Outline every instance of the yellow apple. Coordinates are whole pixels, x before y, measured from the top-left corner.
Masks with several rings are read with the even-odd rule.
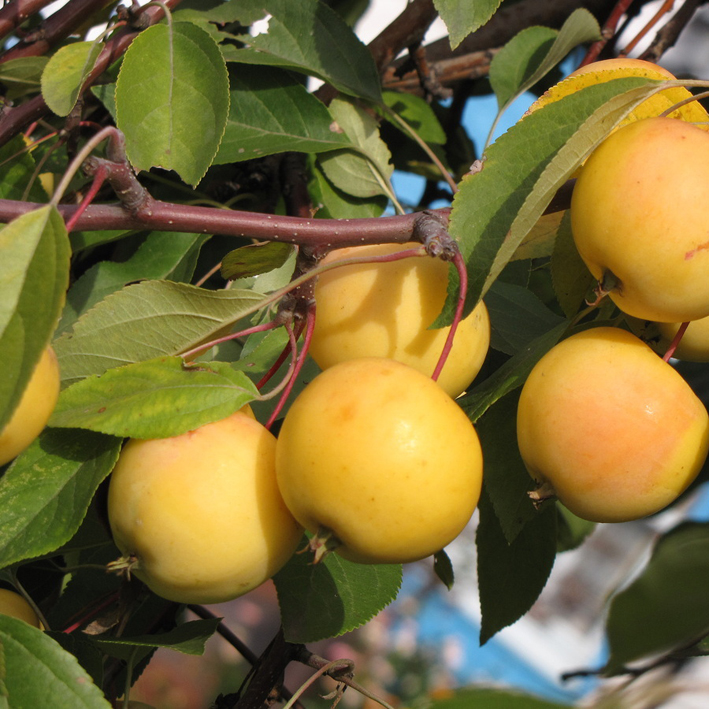
[[[279,486],[285,501],[295,518],[310,532],[334,542],[335,551],[348,560],[361,563],[404,563],[424,558],[448,545],[466,526],[479,500],[482,476],[482,454],[477,435],[465,413],[433,380],[407,365],[384,358],[362,358],[337,364],[317,376],[296,398],[286,416],[278,438],[276,466]]]
[[[28,447],[44,428],[54,409],[59,395],[60,385],[60,374],[56,356],[52,348],[48,347],[44,351],[10,420],[0,432],[0,465],[7,463]]]
[[[657,117],[636,122],[622,128],[608,138],[592,153],[576,183],[571,202],[571,225],[576,246],[587,266],[622,311],[638,318],[663,322],[682,322],[709,316],[709,235],[704,207],[709,201],[709,134],[683,121]]]
[[[394,359],[409,365],[429,376],[433,374],[450,328],[428,329],[440,313],[446,300],[449,266],[438,258],[418,257],[383,263],[368,263],[344,266],[321,274],[315,287],[317,314],[310,352],[317,364],[324,370],[342,361],[364,357],[381,357]],[[478,373],[488,351],[490,336],[489,316],[482,301],[473,312],[459,324],[449,356],[438,380],[441,387],[454,397],[462,393]],[[321,263],[330,263],[357,256],[376,256],[394,253],[420,246],[412,243],[363,246],[339,249],[330,253]]]
[[[176,437],[150,440],[131,440],[125,445],[110,479],[108,499],[109,520],[116,544],[130,562],[130,570],[160,596],[181,603],[216,603],[236,598],[266,581],[290,558],[302,536],[302,530],[285,507],[277,486],[275,472],[275,437],[244,411],[231,416]]]
[[[37,628],[42,628],[41,623],[35,611],[25,598],[17,592],[4,588],[0,590],[0,614],[11,616],[20,619]]]
[[[599,522],[618,522],[639,518],[657,512],[678,497],[696,477],[706,457],[709,446],[709,419],[705,407],[681,376],[635,335],[617,328],[599,327],[574,335],[555,346],[534,367],[523,388],[518,407],[517,430],[520,453],[532,477],[542,484],[538,497],[553,493],[572,512],[583,519]]]

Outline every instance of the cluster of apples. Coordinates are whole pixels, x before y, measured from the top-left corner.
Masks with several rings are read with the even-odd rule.
[[[108,512],[114,539],[124,556],[113,568],[127,567],[156,593],[171,600],[188,603],[216,603],[238,597],[272,577],[292,555],[307,530],[316,561],[331,550],[356,563],[403,563],[425,558],[449,544],[465,528],[479,500],[482,478],[482,452],[474,427],[454,399],[472,381],[481,366],[489,345],[489,320],[483,303],[460,324],[451,353],[437,383],[432,378],[448,330],[428,330],[447,298],[448,265],[435,258],[425,257],[344,265],[322,274],[315,288],[318,314],[310,352],[323,371],[292,402],[277,439],[254,418],[249,408],[178,437],[155,440],[130,440],[124,447],[109,483]],[[332,252],[326,262],[358,256],[374,258],[418,245],[359,246]]]
[[[655,513],[676,499],[694,480],[706,458],[709,447],[709,418],[705,407],[676,370],[633,333],[618,328],[600,327],[581,332],[561,342],[539,361],[523,387],[518,410],[518,441],[524,463],[541,486],[533,495],[537,500],[556,495],[576,515],[591,521],[620,522]],[[677,324],[709,317],[709,233],[702,205],[709,201],[709,136],[706,112],[695,103],[689,118],[705,125],[693,125],[683,113],[672,118],[652,114],[653,108],[643,104],[591,154],[578,175],[570,208],[573,237],[579,253],[601,288],[625,314],[641,321],[658,321],[667,332],[677,332]],[[655,78],[674,78],[643,61],[620,60],[586,68],[598,80],[641,73]],[[672,88],[672,102],[691,97],[687,90]],[[614,73],[604,78],[604,66]]]

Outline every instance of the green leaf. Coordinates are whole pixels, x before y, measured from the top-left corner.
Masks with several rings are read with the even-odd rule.
[[[418,96],[390,91],[384,91],[383,100],[385,104],[402,118],[418,135],[425,142],[440,145],[444,144],[447,139],[446,135],[435,113],[431,107],[425,100]],[[400,126],[393,120],[392,124],[400,130]],[[388,114],[384,113],[385,119]]]
[[[645,569],[632,584],[612,599],[606,625],[610,654],[606,670],[610,674],[620,671],[626,663],[673,649],[698,639],[709,631],[709,606],[706,591],[709,580],[709,523],[686,523],[672,530],[660,538]]]
[[[566,20],[560,31],[555,31],[545,27],[530,27],[523,30],[507,43],[493,59],[490,66],[490,81],[498,100],[500,113],[520,95],[533,86],[564,59],[570,51],[580,44],[600,38],[600,28],[596,19],[589,11],[583,8],[577,8]]]
[[[0,568],[53,551],[71,539],[79,528],[98,485],[108,475],[116,461],[120,447],[119,439],[89,432],[45,429],[38,439],[16,459],[0,480]]]
[[[453,566],[449,556],[443,549],[434,554],[434,564],[433,568],[436,575],[442,583],[446,586],[448,590],[451,590],[454,584],[455,579]]]
[[[14,709],[34,709],[47,706],[49,701],[53,709],[110,709],[110,705],[99,688],[92,682],[91,678],[78,663],[75,657],[64,650],[44,632],[10,616],[0,615],[0,666],[3,670],[0,688],[0,702],[2,706]]]
[[[502,282],[497,280],[486,294],[485,301],[491,321],[491,346],[501,352],[512,355],[529,345],[534,340],[560,324],[565,320],[554,313],[534,294],[529,290],[517,285]]]
[[[252,291],[238,290],[211,291],[193,286],[165,281],[146,281],[126,288],[107,297],[77,321],[71,333],[64,333],[54,344],[65,385],[94,374],[100,374],[113,367],[181,353],[210,340],[233,325],[246,314],[253,312],[264,297]]]
[[[453,696],[433,700],[429,709],[561,709],[566,708],[571,709],[571,705],[561,704],[527,694],[523,694],[516,691],[499,689],[475,688],[465,688],[454,691]]]
[[[116,83],[113,83],[96,86],[92,86],[90,90],[95,97],[101,102],[114,120],[114,123],[116,119],[116,112],[115,95]]]
[[[296,554],[274,578],[276,586],[286,641],[294,643],[307,643],[338,636],[364,624],[395,599],[401,585],[402,577],[402,565],[363,565],[350,562],[331,552],[321,563],[313,564],[307,554]]]
[[[10,60],[0,64],[0,82],[11,87],[17,85],[33,88],[39,90],[41,81],[42,73],[49,60],[48,57],[41,56],[33,57],[29,56]]]
[[[106,639],[98,638],[94,641],[109,656],[124,660],[128,660],[135,648],[166,648],[190,655],[199,656],[204,654],[206,641],[212,637],[222,619],[217,619],[196,620],[187,622],[180,625],[168,632],[149,635]]]
[[[484,453],[485,472],[483,482],[487,494],[507,543],[511,544],[526,524],[535,518],[538,513],[528,495],[528,491],[536,487],[526,468],[518,450],[516,432],[516,416],[519,394],[515,392],[507,395],[494,404],[477,423],[476,427]]]
[[[217,153],[224,131],[229,109],[229,88],[226,67],[216,44],[209,34],[192,23],[183,22],[170,25],[155,25],[141,32],[131,44],[125,55],[116,86],[115,96],[118,128],[125,134],[127,155],[137,171],[156,167],[175,170],[186,183],[195,186],[201,180]]]
[[[391,155],[386,145],[381,139],[377,122],[362,109],[342,99],[334,99],[330,105],[330,111],[337,123],[358,150],[340,150],[320,155],[318,159],[319,164],[326,176],[335,186],[348,194],[361,198],[368,198],[391,193],[391,188],[388,181],[394,169],[390,163]]]
[[[448,29],[451,48],[455,49],[467,35],[475,31],[488,22],[501,4],[501,0],[434,0],[434,6]]]
[[[53,54],[42,73],[41,84],[43,98],[52,112],[60,116],[67,116],[75,105],[84,82],[93,68],[103,46],[100,42],[77,42],[62,47]]]
[[[77,279],[68,292],[66,304],[57,331],[57,335],[63,333],[84,313],[108,295],[117,291],[129,283],[147,279],[162,279],[187,282],[191,279],[201,247],[211,237],[207,235],[173,232],[152,232],[129,259],[121,262],[105,261],[93,265]]]
[[[568,325],[564,322],[536,339],[506,362],[491,375],[480,384],[476,386],[467,394],[457,400],[470,419],[475,422],[498,400],[507,393],[517,388],[521,387],[534,366],[545,353],[558,342],[564,333]]]
[[[223,362],[212,362],[188,365],[179,357],[166,357],[110,369],[102,375],[88,377],[74,384],[62,392],[49,424],[54,427],[87,429],[116,436],[144,439],[173,437],[227,417],[258,396],[258,391],[246,375]]]
[[[273,16],[269,19],[268,32],[248,39],[250,47],[239,50],[232,45],[223,45],[222,50],[226,61],[279,66],[295,70],[321,79],[345,94],[378,102],[381,98],[380,79],[371,54],[338,14],[318,0],[241,0],[245,9],[264,8]]]
[[[22,136],[17,136],[0,148],[0,199],[26,200],[28,199],[35,202],[47,202],[47,196],[36,179],[33,183],[27,195],[26,191],[33,177],[36,164],[31,152]],[[0,68],[6,65],[0,63]]]
[[[567,210],[561,222],[554,245],[551,261],[551,272],[554,291],[561,308],[568,318],[572,318],[583,304],[586,295],[593,286],[595,279],[581,258],[576,247],[571,230],[570,214]]]
[[[54,330],[63,304],[68,283],[70,250],[64,222],[55,207],[48,206],[27,213],[13,221],[0,232],[0,252],[4,256],[0,262],[0,357],[3,363],[3,374],[0,378],[0,430],[5,425],[17,405],[34,369]]]
[[[71,634],[60,632],[44,631],[51,638],[68,653],[74,656],[81,666],[89,675],[96,686],[102,686],[104,673],[103,671],[104,657],[96,645],[80,633],[75,633]]]
[[[499,138],[489,149],[480,172],[464,178],[454,199],[449,228],[451,234],[458,242],[468,265],[469,285],[466,311],[470,311],[502,270],[526,235],[534,226],[553,196],[593,149],[633,108],[666,84],[634,76],[587,87],[528,115]],[[441,323],[450,322],[457,295],[457,278],[450,278],[449,296]]]
[[[231,104],[223,140],[215,160],[216,164],[236,162],[288,151],[315,153],[332,150],[349,145],[349,141],[343,133],[336,130],[331,116],[324,104],[307,91],[303,85],[287,72],[270,68],[241,65],[231,72]]]
[[[287,262],[293,250],[293,246],[289,244],[276,242],[263,242],[256,244],[251,244],[229,252],[222,260],[221,274],[224,279],[231,280],[259,275],[281,267]]]
[[[530,609],[543,589],[553,566],[556,553],[556,513],[553,505],[543,509],[521,529],[511,544],[507,541],[485,490],[479,503],[480,521],[476,536],[480,601],[482,617],[480,637],[482,645],[500,630],[514,623]]]

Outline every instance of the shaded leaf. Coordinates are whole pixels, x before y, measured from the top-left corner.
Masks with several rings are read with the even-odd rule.
[[[625,664],[649,655],[667,651],[695,640],[709,631],[709,603],[705,592],[709,581],[709,523],[686,523],[672,530],[659,539],[644,570],[636,580],[612,599],[606,625],[610,654],[606,670],[610,674],[620,671]]]
[[[103,46],[100,42],[78,42],[60,47],[49,60],[42,74],[41,83],[42,95],[49,108],[56,114],[60,116],[67,116],[75,105],[84,82],[93,68]]]
[[[0,665],[3,669],[0,699],[4,706],[14,709],[35,709],[46,706],[50,697],[53,709],[110,709],[111,705],[74,657],[63,649],[45,633],[20,620],[0,614]]]
[[[264,296],[252,291],[238,290],[211,291],[193,286],[165,281],[146,281],[126,288],[109,296],[81,317],[75,324],[72,332],[65,333],[53,343],[65,385],[94,374],[100,374],[113,367],[181,353],[211,339],[257,308]]]
[[[466,36],[478,29],[491,18],[501,3],[501,0],[468,0],[464,1],[458,0],[434,0],[434,5],[445,23],[448,30],[451,48],[455,49]]]
[[[511,544],[526,524],[536,517],[537,513],[527,492],[537,486],[530,476],[519,453],[516,434],[516,414],[519,397],[518,392],[512,392],[496,402],[477,423],[476,427],[485,455],[485,472],[483,482],[487,494],[507,543]]]
[[[550,256],[553,251],[558,230],[565,212],[554,212],[554,213],[542,215],[522,241],[512,257],[511,261],[530,259]]]
[[[222,277],[227,280],[233,280],[261,274],[283,266],[287,261],[293,250],[293,246],[289,244],[276,242],[262,242],[257,244],[251,244],[229,252],[222,260],[221,273]]]
[[[414,95],[389,91],[384,91],[383,100],[386,105],[400,116],[418,135],[424,142],[441,145],[445,143],[447,139],[446,135],[435,113],[431,107],[423,98]],[[394,120],[391,124],[400,129],[399,125]],[[385,119],[388,114],[384,113]]]
[[[536,295],[526,288],[497,280],[486,294],[485,302],[490,316],[491,326],[491,346],[499,351],[512,355],[527,346],[535,339],[562,323],[564,319],[549,309]]]
[[[577,516],[557,501],[556,503],[557,515],[557,553],[572,550],[580,546],[596,527],[596,523],[585,520]]]
[[[3,362],[3,375],[0,379],[0,429],[6,424],[15,408],[54,330],[63,304],[68,283],[70,250],[64,222],[55,207],[48,206],[27,213],[13,221],[0,232],[0,321],[0,356]]]
[[[50,58],[43,56],[39,56],[35,57],[29,56],[9,60],[0,65],[0,82],[11,88],[16,85],[33,88],[39,91],[42,73]]]
[[[447,588],[449,590],[453,587],[455,578],[454,575],[454,570],[449,556],[443,549],[434,554],[434,563],[433,568],[436,575],[439,579]]]
[[[240,0],[246,12],[263,7],[273,16],[269,19],[268,32],[249,39],[249,48],[238,49],[231,45],[222,45],[222,51],[226,61],[279,66],[295,70],[321,79],[346,94],[379,102],[381,96],[380,79],[371,54],[341,17],[324,3],[317,0]]]
[[[132,42],[125,55],[116,86],[115,98],[118,128],[125,134],[127,155],[137,171],[156,167],[175,170],[185,182],[194,186],[199,182],[214,159],[224,132],[229,108],[229,91],[226,67],[215,41],[203,30],[188,21],[169,25],[159,24],[142,31]]]
[[[566,211],[562,220],[556,238],[551,260],[551,274],[555,295],[563,311],[571,319],[578,311],[583,304],[585,297],[596,281],[581,258],[576,247],[571,230],[570,213]]]
[[[188,365],[179,357],[161,358],[110,369],[101,375],[96,375],[79,381],[62,392],[49,424],[54,427],[86,429],[117,436],[144,439],[173,437],[227,417],[258,396],[258,391],[246,375],[223,362],[213,362]]]
[[[431,709],[561,709],[566,708],[571,709],[572,705],[559,703],[511,690],[482,688],[463,688],[455,691],[452,695],[439,699],[434,699],[430,705]]]
[[[486,492],[483,492],[479,505],[480,521],[476,535],[476,543],[478,551],[478,572],[481,612],[482,616],[480,640],[482,645],[502,629],[512,624],[526,613],[538,598],[546,583],[554,563],[556,552],[556,513],[553,505],[539,511],[519,532],[510,545],[506,539]]]
[[[321,563],[313,564],[308,554],[295,554],[274,578],[277,591],[286,641],[294,643],[307,643],[340,635],[364,624],[395,599],[401,585],[402,577],[402,565],[363,565],[350,562],[331,552]]]
[[[0,568],[53,551],[71,539],[79,528],[98,485],[109,474],[118,456],[121,440],[90,432],[46,429],[15,461],[0,480]]]
[[[135,648],[166,648],[190,655],[199,656],[204,654],[206,641],[211,638],[220,622],[220,617],[215,619],[197,620],[187,622],[180,625],[168,632],[142,636],[124,637],[107,639],[99,638],[94,642],[109,656],[121,659],[128,660]]]
[[[34,175],[36,163],[32,154],[34,148],[28,146],[27,141],[21,136],[17,136],[0,148],[0,198],[5,199],[24,200],[28,199],[34,202],[46,202],[48,197],[37,180],[33,181],[28,196],[25,193]],[[0,63],[0,68],[6,65]]]
[[[318,159],[319,164],[328,179],[340,190],[359,198],[369,198],[389,193],[391,189],[388,182],[394,168],[390,163],[391,155],[386,145],[381,139],[377,122],[362,109],[342,99],[334,99],[330,106],[330,111],[334,118],[357,150],[339,150],[320,155]]]
[[[350,142],[343,133],[335,130],[333,119],[325,105],[305,89],[303,85],[287,72],[269,68],[241,65],[231,72],[231,102],[224,136],[215,164],[236,162],[281,152],[292,151],[317,153],[347,146]]]

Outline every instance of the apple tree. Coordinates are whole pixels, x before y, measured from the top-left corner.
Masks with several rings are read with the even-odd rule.
[[[13,709],[129,706],[130,689],[159,647],[200,655],[208,638],[221,633],[254,664],[247,681],[214,700],[220,709],[299,701],[301,690],[281,686],[285,666],[298,662],[334,679],[336,702],[346,686],[371,697],[348,658],[328,663],[308,646],[362,626],[396,598],[402,579],[402,563],[361,563],[345,554],[287,554],[273,577],[279,599],[280,631],[258,658],[202,602],[155,592],[136,559],[115,544],[106,507],[111,476],[127,439],[175,441],[245,410],[276,437],[291,404],[321,371],[308,350],[317,326],[317,276],[343,268],[326,257],[350,246],[348,265],[433,258],[449,275],[435,312],[419,335],[449,327],[432,375],[436,380],[451,354],[466,320],[484,301],[491,320],[490,350],[455,402],[479,436],[483,462],[476,540],[483,643],[530,611],[546,583],[557,556],[581,545],[594,527],[539,490],[517,446],[517,411],[521,388],[538,362],[558,343],[599,325],[633,332],[670,360],[686,327],[662,340],[655,325],[625,314],[622,298],[632,284],[595,273],[575,244],[570,211],[573,190],[595,148],[628,121],[668,115],[699,131],[707,114],[689,90],[706,86],[699,78],[678,80],[653,65],[677,39],[701,2],[685,0],[668,21],[668,2],[646,27],[619,41],[631,3],[623,0],[414,0],[366,46],[351,29],[369,3],[338,0],[169,0],[126,6],[107,0],[71,0],[45,13],[46,0],[10,0],[0,10],[0,83],[4,89],[0,119],[0,342],[0,431],[6,431],[48,345],[57,354],[61,392],[46,427],[3,467],[0,482],[0,574],[3,587],[25,598],[41,629],[0,608],[0,698]],[[598,676],[639,676],[646,668],[706,655],[709,615],[703,583],[709,576],[709,526],[685,521],[662,535],[640,576],[610,600],[606,623],[609,655]],[[526,90],[544,96],[527,115],[496,140],[473,142],[462,124],[463,111],[471,96],[494,92],[500,115]],[[468,688],[433,704],[443,707],[548,707],[552,704],[516,693]],[[425,188],[416,204],[391,186],[394,169],[424,178]],[[157,505],[188,510],[178,524],[200,537],[187,484],[172,501],[158,498]],[[700,434],[683,453],[694,458],[689,493],[701,486],[707,436]],[[629,52],[645,34],[644,68],[625,59],[604,74],[592,62]],[[591,71],[544,94],[562,78],[560,64],[571,55]],[[442,584],[454,584],[453,564],[440,548],[432,565]],[[231,509],[224,536],[240,537],[245,504]],[[439,14],[450,34],[426,46],[423,37]],[[198,586],[208,584],[199,560],[182,557]],[[295,529],[299,548],[321,537],[318,529]],[[699,264],[707,245],[702,241],[684,259]],[[394,294],[376,301],[374,313],[394,306]],[[397,251],[357,253],[364,246],[397,246]],[[608,410],[608,436],[624,435]],[[621,385],[619,398],[634,404],[635,391]],[[441,484],[461,471],[436,469]],[[682,167],[663,162],[659,171],[673,176]],[[668,230],[687,215],[671,215]],[[185,620],[186,605],[200,620]],[[686,179],[707,185],[701,174]]]

